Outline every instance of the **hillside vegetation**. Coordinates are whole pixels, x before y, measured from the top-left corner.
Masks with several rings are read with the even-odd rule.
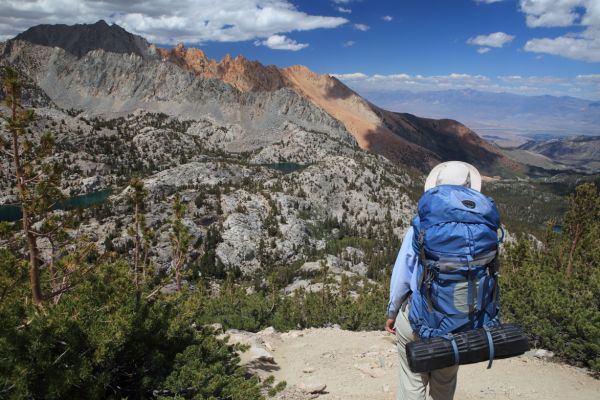
[[[600,198],[597,187],[591,184],[578,186],[576,193],[569,198],[569,207],[564,217],[562,232],[548,231],[542,243],[538,244],[523,240],[507,246],[502,267],[502,288],[503,292],[502,307],[505,319],[517,322],[523,325],[529,334],[534,345],[549,348],[570,361],[589,367],[596,373],[600,372],[600,253],[597,248],[600,238]]]

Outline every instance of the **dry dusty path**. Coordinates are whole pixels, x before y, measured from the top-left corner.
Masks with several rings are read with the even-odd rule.
[[[352,332],[331,328],[280,333],[267,331],[256,334],[254,341],[273,355],[274,363],[254,362],[254,369],[262,375],[273,374],[277,381],[286,380],[289,388],[279,398],[284,399],[301,399],[317,397],[321,399],[395,399],[398,369],[397,352],[392,336],[383,332]],[[456,400],[486,399],[503,400],[566,400],[570,399],[585,400],[600,400],[600,381],[589,376],[584,370],[553,362],[541,360],[529,355],[515,358],[495,361],[492,369],[486,370],[486,363],[463,366],[460,370]],[[302,393],[297,387],[311,384],[327,385],[326,392],[311,396]],[[247,361],[249,355],[245,354],[242,359]]]

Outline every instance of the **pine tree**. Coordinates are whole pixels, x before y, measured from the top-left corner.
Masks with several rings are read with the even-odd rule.
[[[25,133],[25,129],[30,125],[33,120],[34,116],[32,111],[23,109],[21,102],[21,93],[22,87],[17,74],[13,69],[5,69],[4,89],[6,98],[5,102],[10,110],[10,114],[3,117],[6,122],[12,137],[12,153],[8,153],[13,159],[17,187],[22,213],[22,229],[27,241],[27,245],[29,253],[29,273],[33,302],[41,306],[43,299],[40,278],[38,255],[39,251],[37,245],[35,237],[31,230],[31,214],[32,210],[29,206],[29,200],[30,196],[29,192],[28,181],[22,159],[22,151],[21,138]]]
[[[567,276],[571,276],[573,272],[573,266],[576,250],[581,246],[581,242],[591,235],[593,237],[598,234],[598,226],[597,222],[600,217],[600,198],[598,195],[598,189],[592,184],[584,184],[577,187],[575,193],[569,197],[569,208],[565,216],[565,225],[564,229],[571,239],[568,251],[568,259],[566,269]]]
[[[140,225],[142,237],[143,248],[142,263],[141,261],[142,269],[142,279],[145,280],[148,267],[149,267],[148,257],[150,252],[150,250],[156,237],[156,232],[152,228],[147,225],[146,220],[143,213],[140,217]]]
[[[134,208],[134,226],[129,229],[129,234],[134,237],[134,260],[133,264],[134,282],[137,288],[139,285],[139,268],[142,249],[141,236],[146,229],[145,224],[145,219],[142,213],[147,192],[144,188],[142,179],[136,178],[131,179],[130,186],[132,190],[129,195],[129,200]]]
[[[88,272],[89,268],[84,268],[85,261],[96,249],[95,245],[87,236],[79,234],[73,236],[69,234],[68,229],[75,230],[80,222],[68,214],[64,213],[46,215],[36,232],[38,248],[45,251],[44,264],[48,273],[51,293],[45,297],[55,304],[59,302],[63,293],[68,290],[81,279],[82,275]]]
[[[187,254],[188,248],[191,238],[188,227],[184,224],[182,220],[185,214],[185,206],[181,201],[180,193],[176,193],[174,199],[173,208],[174,214],[174,218],[172,222],[172,231],[170,235],[171,244],[172,244],[173,259],[172,263],[175,275],[177,290],[181,290],[181,269],[187,259]]]
[[[42,221],[55,206],[61,196],[58,186],[60,175],[56,165],[46,162],[46,158],[52,151],[54,140],[50,132],[45,132],[38,138],[36,143],[27,136],[30,126],[35,119],[33,110],[25,109],[21,102],[23,86],[17,72],[13,69],[6,67],[4,71],[4,84],[5,102],[9,110],[7,115],[2,114],[10,133],[10,141],[2,144],[2,150],[12,159],[19,205],[22,211],[21,228],[25,238],[29,261],[29,280],[34,304],[41,306],[44,300],[40,275],[41,265],[39,256],[40,252],[37,240],[40,236],[48,236],[48,232],[35,231],[33,227],[36,223]],[[52,298],[60,293],[51,292],[45,298]]]

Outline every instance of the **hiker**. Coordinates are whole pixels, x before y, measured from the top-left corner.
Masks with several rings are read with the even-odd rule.
[[[419,220],[418,216],[406,233],[395,263],[391,280],[390,297],[385,328],[389,332],[396,335],[399,354],[399,377],[398,400],[425,400],[427,388],[429,385],[429,399],[436,400],[453,399],[457,381],[458,364],[446,368],[436,369],[428,373],[415,373],[411,371],[407,359],[406,344],[420,337],[438,336],[443,327],[439,326],[434,330],[427,326],[421,327],[413,321],[418,318],[409,311],[414,308],[413,313],[419,313],[419,303],[411,301],[423,281],[417,272],[420,259],[425,259],[423,247],[424,231],[415,232]],[[429,192],[429,199],[438,192],[446,192],[446,198],[436,199],[437,203],[424,205],[419,202],[419,214],[428,212],[440,219],[440,206],[450,202],[451,194],[461,191],[465,196],[474,195],[484,197],[478,193],[481,188],[481,177],[476,168],[469,164],[457,161],[451,161],[437,165],[426,178],[425,193],[440,185],[453,185]],[[475,202],[464,200],[456,207],[467,210],[475,207]],[[457,236],[456,231],[450,231],[448,241],[452,240]],[[493,202],[491,209],[499,220],[499,216]],[[447,220],[460,219],[460,216],[450,216]],[[474,303],[469,300],[469,308]],[[487,234],[486,240],[492,234]],[[489,306],[495,308],[495,303]],[[464,190],[465,187],[473,190]],[[461,210],[455,213],[460,215]],[[441,228],[438,232],[444,232]]]

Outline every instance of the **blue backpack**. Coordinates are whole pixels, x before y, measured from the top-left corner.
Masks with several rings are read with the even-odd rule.
[[[452,340],[453,333],[480,328],[488,329],[499,322],[498,264],[497,259],[500,223],[500,216],[494,201],[475,190],[461,186],[449,185],[439,185],[424,193],[418,204],[418,214],[412,221],[414,232],[413,248],[419,256],[417,275],[417,290],[411,297],[409,320],[414,331],[422,338],[441,336]]]

